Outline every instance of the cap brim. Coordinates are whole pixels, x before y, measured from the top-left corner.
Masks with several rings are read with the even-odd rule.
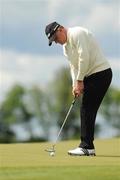
[[[55,36],[53,35],[49,40],[49,46],[51,46],[53,41],[55,40]]]

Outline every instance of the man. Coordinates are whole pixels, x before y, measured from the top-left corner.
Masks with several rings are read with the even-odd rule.
[[[93,143],[94,139],[94,129],[97,111],[108,88],[111,82],[112,76],[112,72],[109,64],[103,55],[97,44],[95,39],[91,32],[84,28],[80,27],[66,28],[62,26],[56,22],[54,22],[46,26],[45,31],[49,41],[49,46],[51,46],[53,41],[62,45],[63,45],[63,50],[66,57],[68,58],[70,66],[73,85],[72,88],[72,92],[75,97],[78,97],[82,95],[82,103],[80,108],[81,124],[81,141],[80,146],[76,148],[68,151],[68,155],[75,155],[84,156],[84,155],[91,156],[95,156],[95,148]]]

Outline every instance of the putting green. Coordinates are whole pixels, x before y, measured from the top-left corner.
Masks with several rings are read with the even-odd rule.
[[[18,144],[0,144],[0,180],[74,180],[93,180],[97,178],[99,180],[120,180],[120,138],[114,138],[116,139],[95,140],[96,152],[97,156],[93,157],[89,157],[68,156],[66,151],[79,145],[79,141],[67,141],[59,142],[56,147],[56,151],[55,156],[51,157],[48,153],[44,151],[47,148],[51,148],[52,144],[50,143],[40,143]]]

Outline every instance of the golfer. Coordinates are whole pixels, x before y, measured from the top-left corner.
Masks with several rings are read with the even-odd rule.
[[[63,27],[63,26],[56,22],[52,22],[46,26],[45,31],[49,41],[49,46],[51,46],[53,41],[58,44],[63,45],[63,51],[68,60],[70,67],[72,79],[72,92],[74,96],[79,97],[81,96],[82,100],[80,109],[81,129],[81,141],[78,147],[72,150],[69,150],[68,153],[69,155],[90,156],[95,156],[95,148],[93,143],[94,139],[94,131],[95,123],[97,112],[108,88],[109,88],[112,78],[112,71],[110,66],[108,62],[103,55],[92,33],[88,30],[80,26],[68,28]]]

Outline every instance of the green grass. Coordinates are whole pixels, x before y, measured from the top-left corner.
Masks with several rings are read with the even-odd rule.
[[[54,157],[50,157],[48,153],[43,150],[51,147],[52,143],[42,143],[20,144],[0,144],[0,180],[97,180],[120,180],[120,138],[115,138],[117,139],[95,140],[96,151],[97,157],[73,157],[67,155],[67,150],[76,147],[79,143],[79,141],[67,141],[59,142],[56,147],[56,154]]]

